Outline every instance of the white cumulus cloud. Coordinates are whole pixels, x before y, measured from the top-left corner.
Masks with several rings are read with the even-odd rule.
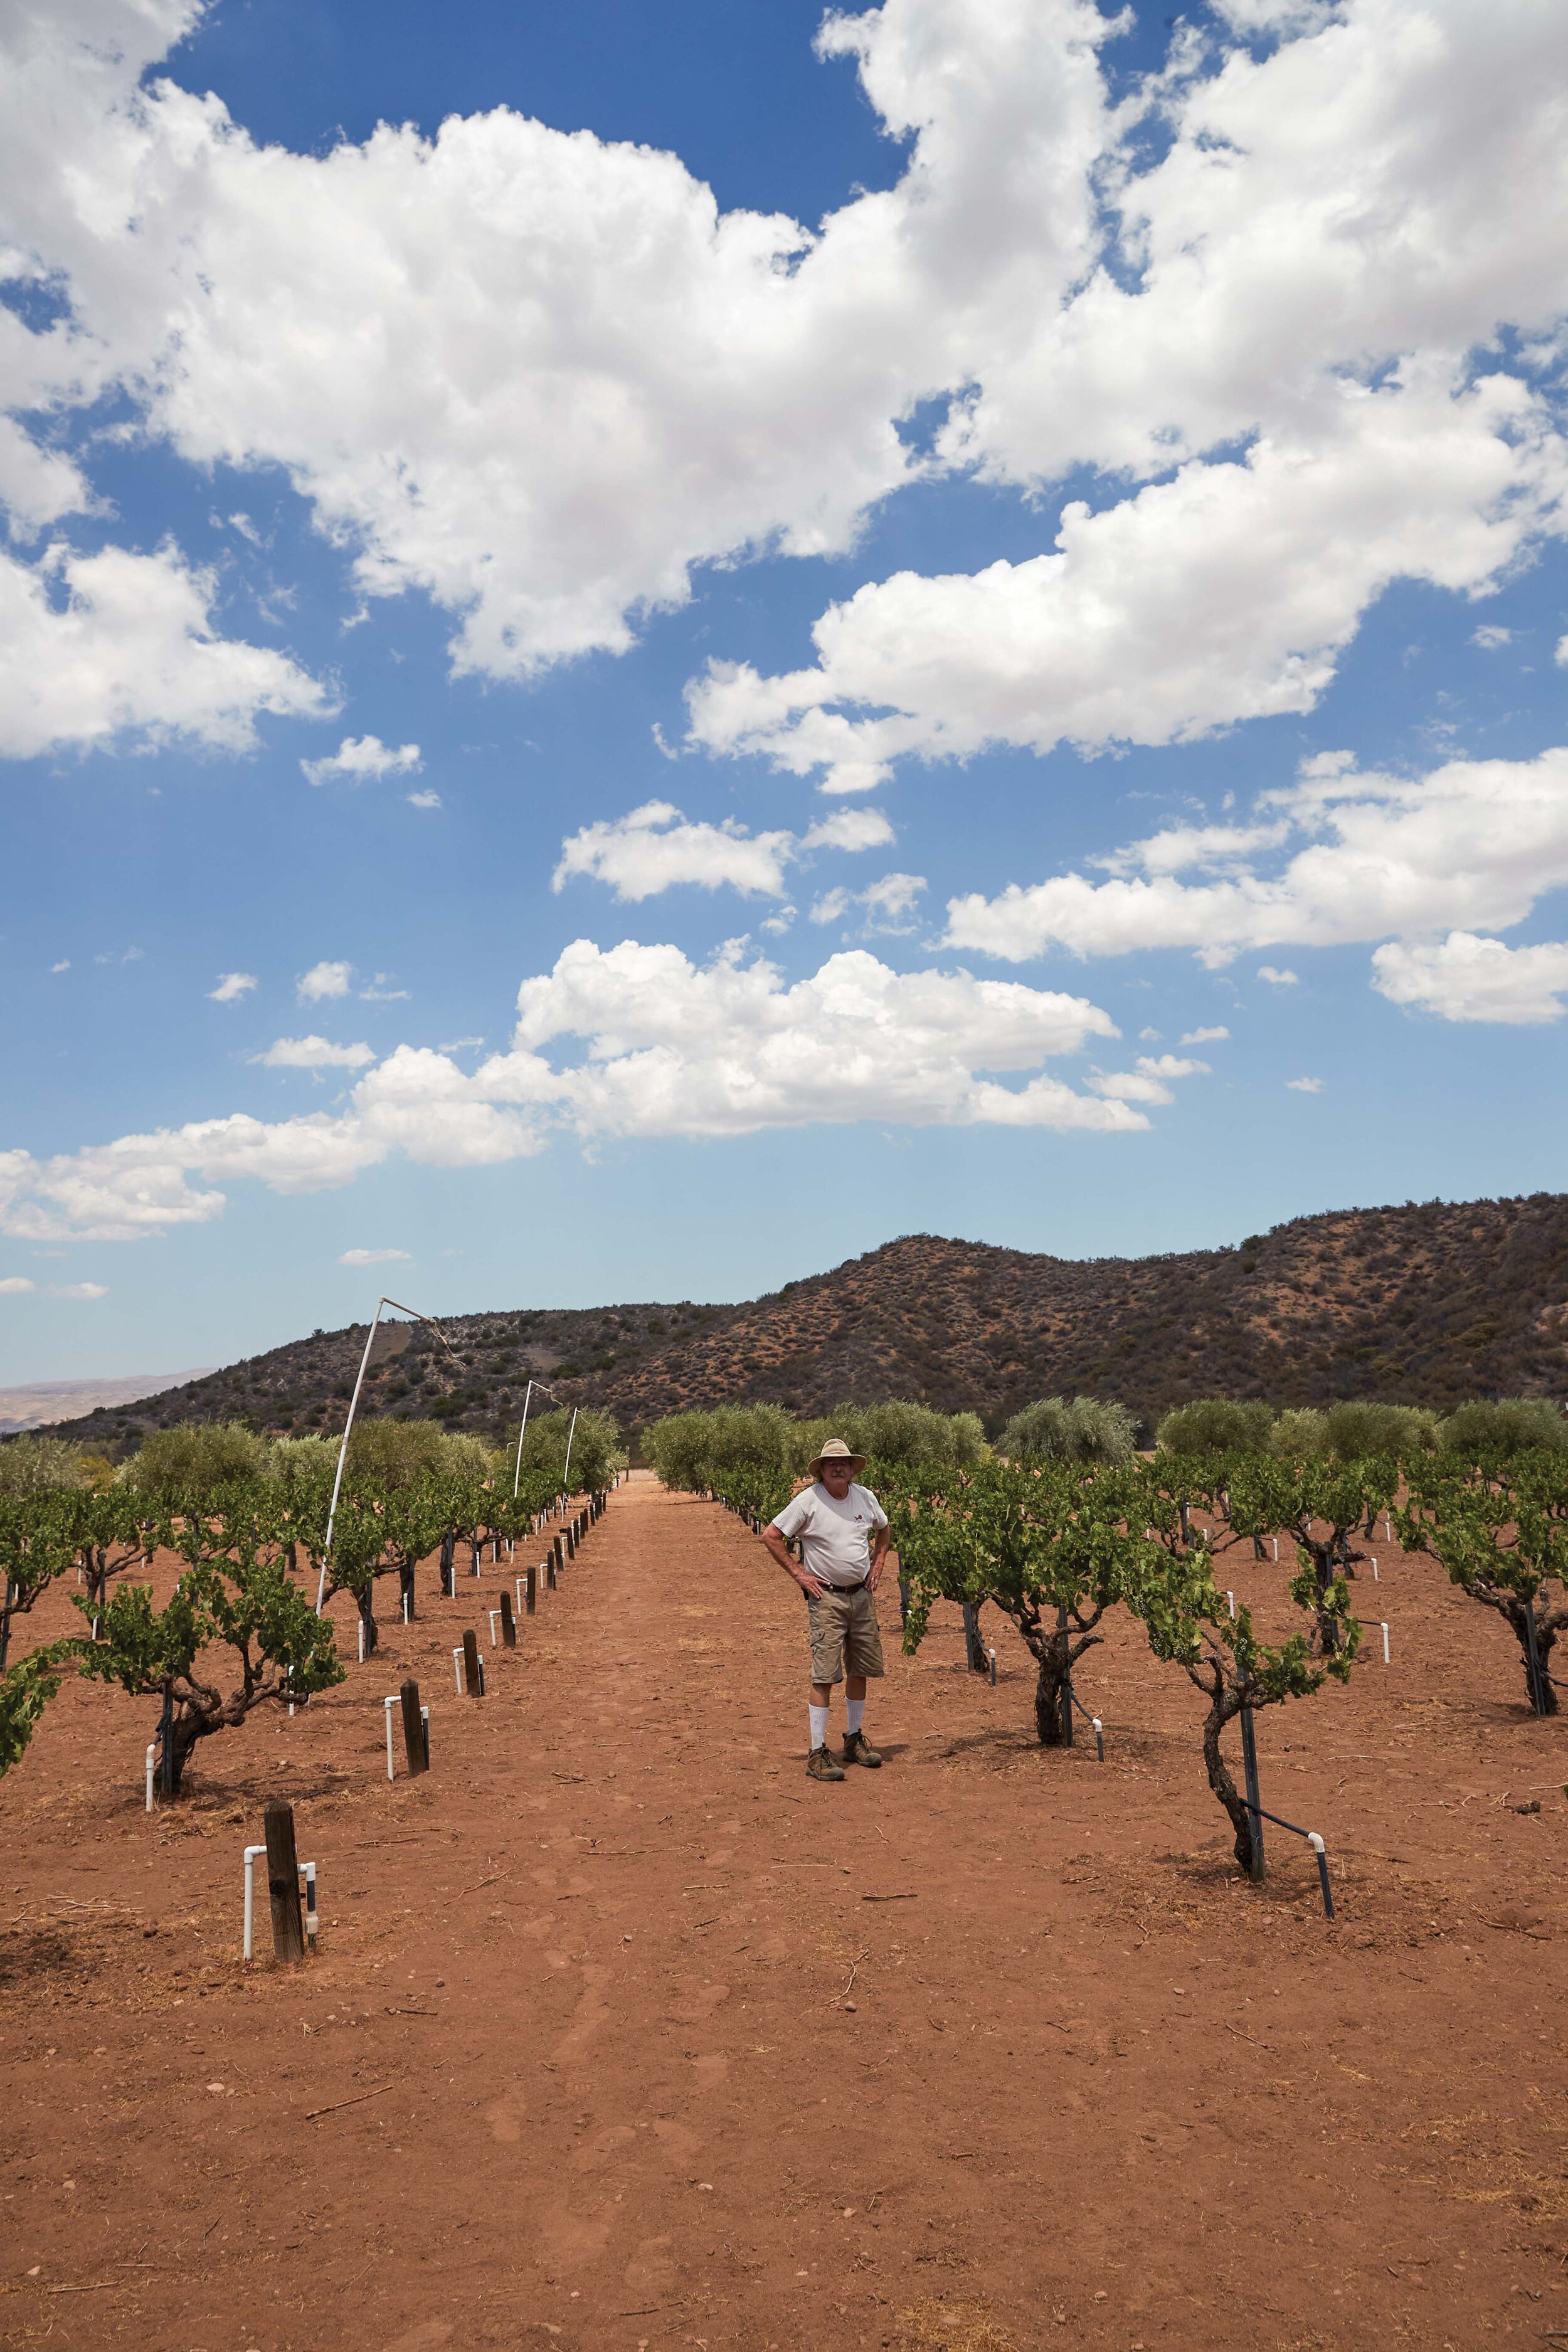
[[[1390,942],[1375,950],[1373,959],[1373,986],[1392,1002],[1436,1013],[1449,1022],[1489,1022],[1520,1025],[1543,1024],[1562,1017],[1563,992],[1568,991],[1568,942],[1554,942],[1518,948],[1464,930],[1454,930],[1441,942]]]
[[[232,1003],[241,999],[248,992],[254,991],[258,984],[257,977],[240,971],[219,975],[217,984],[208,993],[209,1000],[221,1003]]]
[[[1041,1074],[1013,1089],[989,1074],[1036,1070],[1047,1057],[1079,1051],[1089,1038],[1116,1034],[1108,1015],[1084,999],[975,979],[964,971],[896,973],[863,950],[835,955],[812,977],[788,987],[764,960],[745,963],[738,947],[697,968],[677,948],[625,942],[607,952],[582,940],[563,951],[552,975],[522,983],[515,1047],[478,1072],[477,1082],[521,1101],[550,1097],[583,1134],[727,1134],[819,1121],[906,1120],[918,1124],[993,1123],[1107,1129],[1142,1123],[1119,1106],[1079,1096],[1059,1079]],[[585,1061],[546,1075],[538,1048],[563,1035],[587,1040]]]
[[[296,993],[301,1002],[314,1002],[344,997],[349,993],[353,967],[347,961],[323,959],[297,979]]]
[[[1309,1094],[1315,1094],[1321,1091],[1325,1083],[1321,1077],[1310,1076],[1304,1076],[1285,1081],[1288,1089]]]
[[[868,809],[837,813],[798,837],[784,829],[752,835],[735,818],[717,824],[689,821],[671,803],[656,799],[619,819],[596,821],[564,841],[552,885],[558,893],[572,877],[588,877],[607,884],[622,901],[639,902],[682,883],[708,888],[733,887],[744,895],[785,898],[787,867],[803,856],[822,849],[854,853],[892,842],[894,831],[882,812]]]
[[[0,1279],[0,1295],[22,1295],[34,1292],[37,1286],[32,1279],[23,1276],[11,1276]]]
[[[1170,1090],[1170,1082],[1196,1075],[1208,1075],[1210,1066],[1199,1060],[1166,1054],[1157,1056],[1138,1056],[1132,1072],[1096,1072],[1088,1082],[1100,1095],[1125,1102],[1137,1102],[1154,1106],[1170,1104],[1174,1098]]]
[[[1190,461],[1173,478],[1097,512],[1080,500],[1064,509],[1055,551],[967,575],[897,574],[830,608],[814,628],[818,667],[776,678],[721,661],[689,689],[692,742],[713,753],[756,754],[843,793],[875,788],[901,756],[965,758],[989,745],[1156,744],[1190,740],[1238,720],[1313,709],[1369,604],[1398,577],[1473,593],[1496,580],[1532,533],[1554,529],[1568,480],[1568,455],[1542,401],[1506,375],[1468,383],[1457,364],[1407,365],[1374,390],[1349,382],[1326,392],[1310,432],[1258,439],[1243,460]]]
[[[793,679],[716,670],[693,700],[695,738],[861,790],[901,755],[955,756],[983,742],[1163,741],[1314,700],[1370,599],[1402,576],[1479,593],[1557,520],[1562,460],[1554,420],[1526,381],[1561,310],[1568,17],[1555,1],[1227,0],[1202,36],[1178,29],[1168,66],[1113,99],[1100,65],[1116,20],[1084,0],[899,0],[824,23],[818,49],[852,63],[878,120],[906,156],[895,187],[856,194],[818,225],[730,211],[673,154],[549,127],[505,107],[301,154],[256,142],[222,105],[148,72],[200,16],[195,0],[63,0],[13,10],[0,29],[0,182],[13,271],[68,293],[70,320],[0,335],[0,401],[21,421],[114,394],[194,465],[281,468],[353,562],[364,597],[423,591],[451,614],[458,670],[519,677],[552,660],[629,644],[638,614],[687,598],[693,568],[716,560],[847,550],[867,511],[916,477],[966,470],[1032,495],[1083,467],[1105,488],[1032,557],[965,576],[877,582],[819,623],[816,664]],[[205,586],[176,557],[67,559],[69,607],[57,612],[26,565],[0,572],[0,616],[25,650],[0,700],[9,748],[170,730],[243,745],[261,709],[324,715],[325,692],[279,655],[216,637]],[[93,502],[81,468],[20,423],[0,424],[0,489],[24,533]],[[938,421],[925,455],[898,429],[921,403]]]
[[[336,753],[315,760],[301,760],[300,768],[310,782],[318,786],[338,779],[353,782],[374,781],[389,774],[418,773],[423,764],[419,745],[411,742],[394,749],[371,733],[360,738],[344,738]]]
[[[445,1053],[403,1045],[357,1079],[342,1110],[268,1122],[241,1111],[37,1160],[22,1149],[0,1152],[0,1231],[25,1241],[130,1240],[221,1215],[226,1183],[252,1178],[284,1194],[340,1186],[398,1151],[425,1166],[492,1166],[542,1150],[553,1136],[573,1134],[586,1144],[626,1136],[720,1137],[814,1124],[1005,1125],[1114,1135],[1147,1127],[1143,1112],[1109,1092],[1079,1092],[1044,1065],[1119,1034],[1107,1013],[1084,998],[947,970],[897,973],[863,949],[831,956],[816,974],[787,986],[775,968],[733,942],[705,966],[693,964],[677,947],[624,942],[608,951],[580,940],[563,951],[552,971],[523,981],[513,1042],[468,1076]],[[1156,1084],[1170,1057],[1147,1067]]]
[[[862,929],[868,933],[907,934],[915,928],[910,920],[928,886],[924,877],[895,871],[858,893],[838,886],[819,896],[809,909],[809,920],[822,926],[847,919],[855,909],[865,909]]]
[[[105,746],[125,738],[161,742],[182,737],[214,750],[238,753],[254,746],[258,714],[317,718],[332,708],[327,690],[281,653],[222,636],[213,625],[214,580],[167,546],[148,556],[109,546],[93,554],[75,554],[61,545],[34,567],[0,551],[0,755],[24,759],[52,749]],[[58,583],[65,601],[58,607],[48,592]]]
[[[264,1067],[319,1070],[330,1068],[360,1069],[377,1059],[374,1049],[364,1042],[339,1045],[315,1034],[300,1038],[279,1038],[265,1051],[248,1057],[254,1064]]]
[[[652,800],[619,820],[593,823],[564,842],[552,887],[559,892],[572,877],[585,876],[607,883],[622,900],[638,902],[681,883],[707,887],[731,887],[746,895],[785,896],[784,868],[795,847],[794,835],[782,830],[752,836],[735,819],[718,824],[687,822],[679,809],[665,802]]]
[[[51,1286],[49,1296],[56,1297],[81,1301],[94,1301],[108,1296],[108,1286],[89,1281],[68,1285]]]
[[[412,1262],[411,1254],[397,1248],[352,1248],[339,1255],[337,1263],[344,1266],[359,1268],[384,1263],[400,1262]]]
[[[950,901],[947,945],[1022,961],[1057,947],[1081,955],[1121,954],[1134,950],[1188,948],[1210,966],[1223,966],[1243,949],[1281,945],[1332,946],[1470,929],[1504,929],[1525,919],[1542,893],[1568,883],[1568,748],[1553,747],[1532,761],[1453,761],[1418,779],[1360,772],[1341,753],[1307,761],[1295,785],[1263,796],[1259,807],[1279,824],[1235,828],[1236,856],[1225,857],[1224,827],[1185,828],[1131,845],[1106,862],[1119,870],[1106,882],[1070,873],[1033,886],[1011,885],[993,899],[975,894]],[[1279,842],[1286,852],[1272,871],[1260,870],[1255,844]],[[1258,976],[1278,985],[1294,984],[1295,973],[1268,963]],[[1205,878],[1181,878],[1187,863]]]

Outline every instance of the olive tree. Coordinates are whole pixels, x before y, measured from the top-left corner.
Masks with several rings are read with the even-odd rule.
[[[24,1433],[0,1441],[0,1498],[19,1500],[46,1492],[85,1490],[94,1484],[93,1465],[99,1461],[72,1442],[45,1434]]]
[[[571,1412],[561,1409],[531,1417],[521,1445],[522,1474],[549,1473],[558,1491],[570,1480],[572,1491],[595,1491],[606,1486],[626,1459],[617,1423],[609,1412],[589,1406],[577,1411],[574,1429]]]
[[[1472,1401],[1458,1407],[1440,1425],[1437,1441],[1443,1452],[1475,1464],[1506,1461],[1525,1452],[1561,1452],[1568,1449],[1568,1417],[1548,1398]]]
[[[1069,1402],[1059,1396],[1038,1401],[1022,1409],[1007,1422],[998,1441],[998,1452],[1010,1461],[1047,1461],[1072,1464],[1128,1462],[1136,1448],[1136,1423],[1125,1407],[1115,1402],[1079,1394]]]
[[[1214,1398],[1195,1399],[1165,1413],[1157,1424],[1156,1445],[1160,1452],[1209,1459],[1237,1453],[1258,1451],[1267,1445],[1275,1416],[1272,1407],[1260,1402]]]
[[[180,1496],[200,1494],[215,1487],[260,1476],[265,1469],[268,1450],[262,1440],[243,1423],[184,1423],[149,1433],[137,1454],[123,1466],[120,1481],[136,1494],[166,1503]]]
[[[983,1423],[975,1413],[945,1414],[916,1402],[891,1400],[866,1406],[847,1402],[795,1424],[790,1465],[797,1475],[804,1473],[828,1438],[838,1436],[855,1451],[881,1464],[948,1465],[965,1466],[984,1459],[987,1452]]]

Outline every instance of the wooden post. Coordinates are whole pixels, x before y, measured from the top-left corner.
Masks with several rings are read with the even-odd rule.
[[[552,1560],[556,1576],[551,1580],[553,1585],[564,1567],[565,1558],[563,1537],[558,1533],[552,1539]]]
[[[566,1556],[568,1559],[574,1559],[576,1551],[575,1520],[568,1523],[565,1532],[565,1543]]]
[[[516,1648],[516,1631],[510,1591],[503,1584],[500,1597],[500,1608],[502,1644],[510,1648]]]
[[[476,1633],[469,1629],[463,1635],[464,1682],[467,1695],[476,1696],[480,1696],[480,1674]]]
[[[555,1556],[553,1551],[546,1558],[545,1566],[546,1589],[552,1591],[557,1589],[557,1568]]]
[[[532,1615],[536,1611],[538,1570],[531,1565],[524,1572],[524,1605],[526,1614]]]
[[[275,1959],[283,1962],[300,1962],[305,1956],[293,1809],[284,1800],[269,1799],[265,1810],[264,1830]]]
[[[406,1678],[401,1685],[400,1694],[404,1738],[408,1774],[413,1777],[428,1769],[417,1681]]]

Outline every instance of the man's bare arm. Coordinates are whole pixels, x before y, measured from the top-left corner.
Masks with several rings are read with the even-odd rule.
[[[763,1527],[763,1539],[770,1553],[809,1597],[822,1597],[825,1589],[817,1579],[810,1575],[790,1552],[784,1538],[774,1527],[770,1524]]]
[[[876,1591],[879,1582],[891,1530],[886,1524],[877,1529],[871,1545],[869,1571],[868,1580],[868,1587],[872,1591]]]

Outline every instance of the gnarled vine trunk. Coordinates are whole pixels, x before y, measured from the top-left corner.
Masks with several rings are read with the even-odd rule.
[[[1242,1870],[1251,1876],[1254,1849],[1254,1827],[1249,1811],[1221,1752],[1220,1738],[1226,1725],[1242,1710],[1240,1696],[1223,1687],[1212,1699],[1203,1730],[1203,1749],[1209,1785],[1229,1816],[1235,1834],[1233,1853]]]

